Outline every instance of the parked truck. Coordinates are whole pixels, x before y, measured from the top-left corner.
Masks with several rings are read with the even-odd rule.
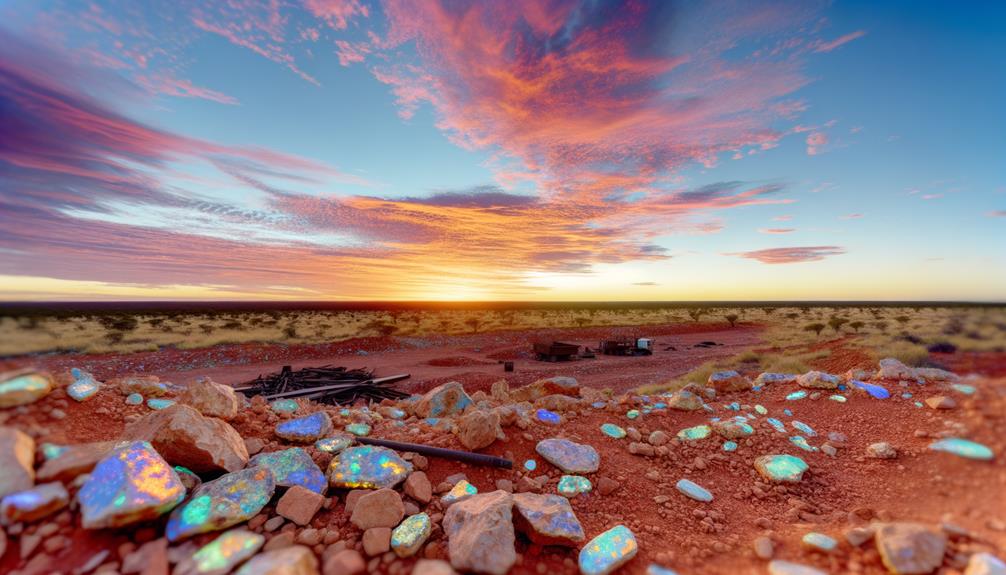
[[[615,340],[607,340],[600,342],[599,349],[601,353],[605,355],[626,356],[635,356],[652,355],[653,340],[646,338],[624,338]]]

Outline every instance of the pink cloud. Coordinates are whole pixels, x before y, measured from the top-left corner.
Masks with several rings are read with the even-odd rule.
[[[141,76],[137,78],[139,84],[152,93],[178,97],[203,99],[230,105],[236,105],[240,102],[232,96],[214,90],[193,85],[191,81],[174,77],[164,74],[158,74],[147,76]]]
[[[991,217],[1006,217],[1006,210],[996,210],[988,212],[987,212],[986,216]]]
[[[861,213],[849,213],[851,214],[846,214],[839,217],[842,219],[848,220],[855,219],[859,219],[865,216]]]
[[[807,150],[807,154],[813,156],[821,153],[821,148],[828,143],[828,136],[822,132],[813,132],[807,136],[806,140]]]
[[[793,219],[793,215],[782,215],[780,216],[776,216],[771,219],[774,221],[778,221],[780,222],[789,221]]]
[[[830,52],[841,46],[866,35],[866,32],[862,30],[858,30],[844,35],[830,42],[819,42],[814,49],[815,52]]]
[[[768,234],[787,234],[796,231],[794,228],[763,228],[759,229],[759,233]]]
[[[923,194],[920,199],[927,200],[940,199],[945,195],[941,193],[934,193],[932,194]]]
[[[332,28],[341,30],[347,28],[349,21],[358,15],[364,17],[369,16],[369,8],[358,0],[303,0],[304,7],[315,16],[326,21]]]
[[[354,63],[363,62],[370,51],[370,47],[365,43],[352,43],[342,40],[336,40],[337,54],[341,65],[348,66]]]
[[[728,253],[724,255],[735,256],[755,260],[765,264],[784,264],[809,262],[822,260],[828,257],[845,254],[844,248],[833,246],[812,246],[810,247],[797,247],[775,248],[743,252]]]

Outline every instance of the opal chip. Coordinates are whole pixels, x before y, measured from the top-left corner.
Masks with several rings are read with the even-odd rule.
[[[249,467],[259,465],[269,468],[273,473],[276,485],[280,487],[290,487],[297,485],[318,493],[324,495],[327,485],[327,481],[322,471],[304,449],[297,447],[279,451],[258,454],[251,458],[248,464]]]
[[[276,435],[289,441],[300,442],[314,442],[331,432],[333,423],[327,413],[323,411],[319,411],[306,416],[281,422],[275,428]]]
[[[791,423],[792,426],[799,431],[810,437],[815,437],[817,434],[810,426],[802,422],[794,420]]]
[[[584,474],[596,472],[600,463],[600,457],[596,450],[591,446],[576,443],[567,439],[549,438],[539,442],[536,447],[537,453],[567,474]]]
[[[731,419],[727,420],[715,422],[712,427],[721,436],[726,439],[735,439],[752,435],[755,432],[752,426],[742,419]]]
[[[586,544],[580,552],[578,559],[579,568],[582,575],[606,575],[613,572],[632,559],[638,551],[638,545],[633,533],[623,525],[618,525],[600,534]]]
[[[872,397],[876,399],[886,399],[890,397],[890,392],[885,388],[879,385],[864,382],[856,380],[851,380],[851,385],[867,393]]]
[[[677,434],[677,437],[683,440],[691,441],[696,440],[700,440],[708,437],[711,433],[711,427],[704,424],[680,430]]]
[[[838,545],[837,541],[833,538],[824,534],[815,532],[809,532],[802,537],[802,543],[808,547],[820,551],[829,553],[834,551]]]
[[[206,483],[196,490],[187,502],[173,511],[167,524],[165,532],[169,541],[178,541],[202,533],[220,530],[251,519],[270,501],[275,489],[275,479],[271,470],[267,467],[259,465],[223,475],[217,479]]]
[[[764,406],[760,404],[755,404],[754,408],[757,413],[761,415],[765,415],[769,412],[768,411]]]
[[[73,368],[70,373],[76,380],[66,388],[67,394],[76,401],[82,402],[92,397],[97,394],[101,387],[101,383],[94,378],[90,373],[81,370],[77,368]]]
[[[536,460],[532,459],[529,459],[524,462],[524,466],[525,470],[529,471],[533,471],[537,468],[537,464]]]
[[[805,451],[812,452],[820,451],[817,447],[811,446],[804,437],[800,436],[793,436],[789,438],[789,439],[792,444],[796,446]]]
[[[319,451],[327,453],[339,453],[353,444],[354,440],[350,435],[339,435],[320,439],[315,442],[315,448]]]
[[[371,432],[371,426],[365,423],[353,423],[345,426],[345,431],[359,437],[363,437],[368,436]]]
[[[976,393],[976,389],[974,385],[954,383],[956,384],[951,384],[951,387],[955,390],[963,394],[968,395],[972,395]]]
[[[832,395],[827,399],[841,403],[845,403],[848,399],[844,396],[840,395]]]
[[[147,441],[135,441],[120,447],[98,462],[77,495],[83,527],[87,529],[113,528],[154,519],[176,507],[185,498],[185,489],[178,475]]]
[[[141,394],[137,393],[131,393],[126,397],[125,402],[128,405],[140,405],[144,403],[144,398]]]
[[[300,406],[298,402],[293,399],[285,398],[287,399],[279,399],[274,401],[270,404],[270,408],[275,412],[280,413],[295,413]]]
[[[407,462],[390,449],[377,446],[366,445],[347,448],[333,457],[328,469],[329,483],[332,488],[361,488],[370,489],[391,488],[403,481],[413,470],[411,463]]]
[[[547,409],[541,408],[536,411],[536,418],[540,421],[549,424],[556,425],[561,422],[561,417],[558,413],[551,411]]]
[[[722,446],[723,451],[730,452],[736,451],[738,447],[737,443],[733,441],[725,441]]]
[[[36,486],[28,490],[12,493],[3,497],[0,501],[0,519],[4,524],[9,525],[20,522],[32,522],[48,516],[66,507],[69,502],[69,495],[62,483],[58,482],[53,482]]]
[[[640,413],[638,410],[634,409],[627,411],[626,416],[628,419],[633,420],[639,417]]]
[[[699,485],[687,479],[682,479],[677,482],[676,486],[677,490],[686,496],[694,500],[702,502],[709,502],[713,501],[713,494]]]
[[[606,435],[613,438],[618,439],[624,438],[626,435],[626,431],[622,428],[614,424],[610,423],[605,423],[600,426],[601,431]]]
[[[50,460],[55,459],[67,452],[70,448],[68,446],[64,446],[51,443],[43,443],[39,446],[45,460]]]
[[[31,372],[15,376],[0,382],[0,408],[12,407],[31,403],[45,396],[53,390],[52,381],[48,374],[39,372]]]
[[[982,444],[969,440],[958,438],[947,438],[936,441],[929,446],[929,450],[940,451],[950,453],[969,459],[989,461],[994,459],[994,453],[990,448]]]
[[[455,484],[452,489],[447,492],[441,499],[444,508],[469,498],[474,495],[478,494],[478,489],[466,480],[462,479]]]
[[[560,479],[557,488],[557,492],[564,497],[571,498],[583,493],[589,493],[592,489],[592,483],[585,477],[574,475],[563,475]]]
[[[786,396],[786,400],[792,401],[799,400],[805,398],[809,394],[805,391],[801,390],[797,391],[791,393]]]
[[[265,542],[265,537],[242,528],[238,528],[226,532],[194,553],[191,558],[182,562],[176,572],[182,571],[187,575],[225,575],[231,572],[235,567],[256,554]]]
[[[766,421],[778,432],[782,433],[786,432],[785,424],[781,421],[775,418],[768,418]]]
[[[175,404],[174,400],[158,398],[151,398],[147,400],[147,405],[150,409],[155,410],[162,410],[167,408]]]
[[[785,454],[781,455],[767,455],[759,457],[755,460],[754,465],[756,469],[765,479],[775,482],[788,482],[793,483],[801,481],[804,472],[808,470],[807,464],[800,458],[792,455]]]
[[[415,555],[432,533],[432,521],[426,513],[418,513],[407,518],[403,521],[391,532],[391,547],[396,555],[403,558]]]

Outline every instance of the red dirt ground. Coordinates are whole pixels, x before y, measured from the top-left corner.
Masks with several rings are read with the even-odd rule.
[[[765,562],[753,556],[751,541],[764,534],[776,539],[776,557],[813,565],[833,573],[885,573],[872,544],[853,549],[840,538],[843,530],[868,517],[939,524],[942,520],[974,532],[975,539],[952,537],[948,558],[961,551],[988,550],[1002,556],[1006,538],[1006,379],[976,381],[979,392],[971,398],[957,394],[958,409],[938,412],[914,406],[914,400],[949,392],[913,385],[911,401],[896,395],[884,402],[853,394],[845,404],[824,399],[784,400],[793,387],[780,385],[726,396],[714,403],[718,416],[728,416],[723,403],[737,401],[747,413],[756,402],[787,423],[798,418],[818,431],[810,443],[820,446],[830,432],[845,433],[849,441],[836,457],[799,451],[760,418],[753,422],[757,431],[733,453],[724,453],[715,437],[689,444],[672,443],[667,458],[644,458],[627,453],[628,440],[606,438],[597,428],[606,421],[638,429],[645,436],[660,428],[673,436],[681,428],[708,422],[708,414],[658,410],[632,421],[624,415],[630,403],[605,412],[586,407],[556,428],[534,421],[528,429],[506,428],[508,441],[498,441],[483,452],[513,459],[515,470],[488,469],[432,458],[427,472],[434,485],[461,471],[482,491],[492,491],[497,479],[519,480],[522,461],[533,457],[550,477],[546,491],[554,492],[560,474],[533,452],[540,439],[558,436],[593,445],[601,453],[601,470],[590,477],[596,487],[601,476],[616,480],[621,487],[609,496],[595,492],[574,498],[571,503],[589,538],[620,522],[629,526],[639,539],[640,553],[621,573],[641,574],[652,561],[682,573],[765,573]],[[367,340],[312,349],[247,346],[105,358],[53,356],[38,359],[51,370],[80,365],[102,379],[140,369],[182,383],[202,374],[227,383],[240,382],[283,365],[378,366],[379,376],[401,371],[412,372],[411,389],[424,390],[439,381],[459,379],[471,393],[505,377],[514,387],[548,375],[574,375],[585,386],[624,390],[669,379],[706,360],[733,354],[758,343],[759,328],[720,329],[687,325],[622,330],[658,339],[654,357],[597,359],[549,365],[520,357],[531,339],[558,339],[592,344],[607,333],[599,330],[557,330],[394,341]],[[6,424],[32,431],[38,441],[69,443],[113,439],[122,431],[125,416],[147,412],[143,407],[125,406],[119,393],[107,389],[91,401],[78,405],[59,390],[28,408],[9,410]],[[755,457],[769,453],[797,453],[811,466],[802,483],[792,486],[764,487],[751,465]],[[575,573],[576,551],[532,545],[518,537],[519,562],[512,574]],[[963,425],[962,435],[990,446],[998,456],[994,462],[970,461],[925,449],[935,434]],[[91,534],[73,530],[73,542],[53,567],[66,571],[102,548],[114,549],[132,535],[110,532]],[[422,426],[418,436],[384,422],[376,426],[372,436],[462,449],[457,437]],[[262,437],[270,451],[281,446],[270,433],[277,416],[245,412],[234,425],[244,437]],[[798,538],[812,529],[842,540],[840,553],[825,555],[802,550]],[[315,525],[341,530],[344,537],[358,537],[338,503],[315,518]],[[697,503],[678,494],[673,483],[689,477],[716,495],[712,504]],[[901,451],[898,460],[886,461],[863,458],[867,444],[887,440]],[[863,358],[843,355],[841,341],[831,343],[830,370],[842,372]],[[500,354],[514,354],[517,372],[505,375],[501,365],[477,365]],[[469,357],[476,365],[430,366],[431,359]],[[425,555],[444,557],[442,533],[436,530]],[[19,564],[11,543],[0,567],[4,574]],[[57,405],[68,414],[59,421],[46,415]],[[690,347],[708,339],[725,345],[706,349]],[[346,422],[333,407],[328,409],[336,425]],[[321,465],[328,457],[308,449]],[[653,501],[658,495],[670,498],[663,505]],[[255,362],[254,352],[266,353],[265,359]],[[671,344],[679,351],[662,351]]]

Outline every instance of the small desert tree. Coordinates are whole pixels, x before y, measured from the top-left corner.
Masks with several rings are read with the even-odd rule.
[[[854,329],[856,333],[859,333],[859,330],[866,324],[862,321],[856,320],[858,321],[853,321],[848,325]]]
[[[467,319],[464,323],[471,328],[473,333],[477,332],[481,322],[478,318],[474,317]]]
[[[815,332],[815,334],[819,336],[820,334],[826,326],[822,323],[813,323],[811,324],[807,324],[804,328],[805,331],[811,331]]]
[[[735,327],[736,323],[739,318],[739,315],[735,313],[731,313],[724,316],[724,317],[729,323],[731,327],[731,328]]]
[[[886,333],[886,331],[888,327],[888,323],[885,321],[876,321],[872,324],[882,333]]]
[[[697,322],[705,312],[705,310],[701,308],[693,308],[688,310],[689,315],[693,320]]]
[[[905,315],[901,315],[894,318],[903,327],[911,318]]]
[[[837,334],[840,331],[842,326],[849,322],[847,319],[835,316],[829,319],[828,324]]]

